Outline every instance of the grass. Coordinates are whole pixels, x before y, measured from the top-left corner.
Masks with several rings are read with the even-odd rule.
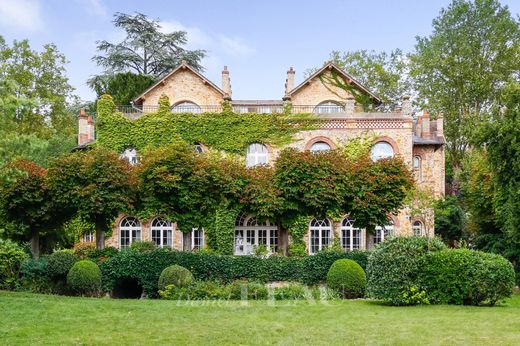
[[[237,301],[180,303],[173,301],[149,300],[121,300],[51,296],[0,291],[0,345],[73,344],[131,344],[173,344],[177,345],[188,344],[278,344],[287,345],[300,344],[329,345],[333,344],[436,345],[520,345],[520,294],[497,307],[435,306],[395,307],[385,306],[372,301],[360,300],[325,302],[243,302]]]

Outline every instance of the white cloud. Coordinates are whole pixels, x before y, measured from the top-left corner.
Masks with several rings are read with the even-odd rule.
[[[107,15],[107,10],[101,0],[76,0],[81,3],[89,14],[102,17],[106,17]]]
[[[244,56],[248,55],[255,51],[245,43],[244,43],[242,39],[238,38],[233,38],[222,35],[219,35],[218,39],[220,44],[225,51],[229,54],[235,56]]]
[[[0,25],[6,27],[17,29],[33,31],[39,30],[44,26],[42,14],[41,5],[38,0],[0,0],[0,16],[1,18]]]

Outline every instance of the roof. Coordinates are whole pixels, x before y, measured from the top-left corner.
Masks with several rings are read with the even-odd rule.
[[[224,96],[226,95],[224,91],[200,73],[190,66],[183,60],[181,64],[173,70],[160,80],[147,89],[141,94],[134,99],[133,102],[137,102],[152,90],[161,85],[167,79],[181,69],[187,69],[194,73],[206,83],[212,87],[218,92]]]
[[[92,140],[77,146],[72,149],[71,152],[81,151],[84,150],[89,149],[91,145],[93,145],[96,141],[97,140]]]
[[[443,137],[427,138],[425,138],[414,135],[412,139],[414,145],[440,145],[445,144],[445,141]]]
[[[345,78],[351,81],[352,84],[357,88],[366,93],[378,104],[382,103],[382,100],[370,91],[363,85],[353,77],[344,71],[338,66],[331,62],[329,62],[322,67],[322,68],[318,70],[297,86],[287,93],[288,96],[292,95],[300,89],[307,83],[321,74],[326,70],[334,69],[336,71]]]

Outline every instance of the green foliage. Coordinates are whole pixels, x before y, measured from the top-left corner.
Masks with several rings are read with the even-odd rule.
[[[366,285],[366,275],[361,266],[354,261],[349,259],[339,259],[334,262],[327,273],[327,286],[332,289],[337,290],[343,298],[360,298],[364,296]]]
[[[299,216],[289,220],[285,220],[284,228],[286,228],[291,239],[288,247],[288,251],[290,256],[302,257],[307,255],[307,251],[306,246],[304,239],[305,234],[308,232],[309,224],[312,218],[303,216]]]
[[[419,290],[419,289],[415,287],[411,287],[407,292],[403,292],[403,305],[418,305],[420,304],[425,305],[429,305],[430,301],[425,291],[423,290]]]
[[[239,206],[231,207],[225,204],[226,205],[219,206],[214,215],[214,220],[207,225],[205,229],[208,241],[207,244],[209,248],[215,251],[219,254],[226,255],[233,255],[233,248],[235,233],[235,223],[240,211]]]
[[[421,105],[435,113],[443,112],[445,121],[446,148],[454,166],[459,167],[463,156],[474,137],[479,123],[486,121],[486,114],[498,95],[505,82],[515,79],[520,69],[520,29],[518,19],[512,16],[508,8],[497,0],[482,0],[476,1],[454,0],[449,6],[441,11],[439,16],[433,20],[433,32],[429,37],[417,37],[416,53],[411,56],[411,75],[415,81],[415,87],[421,99],[427,102]]]
[[[189,285],[193,280],[193,276],[191,272],[187,269],[181,266],[177,265],[173,265],[166,268],[162,271],[158,282],[158,286],[159,290],[163,290],[169,285],[173,285],[180,288]]]
[[[464,229],[466,217],[459,200],[454,196],[447,196],[443,199],[438,200],[435,204],[435,234],[441,237],[446,242],[452,242],[461,240],[464,235]]]
[[[134,279],[138,282],[149,297],[157,297],[158,281],[161,273],[166,267],[175,264],[185,267],[191,272],[196,280],[215,280],[223,282],[231,282],[238,279],[245,279],[261,282],[284,281],[298,281],[310,285],[318,284],[325,281],[328,270],[334,261],[340,258],[349,258],[354,260],[362,266],[366,267],[368,252],[357,251],[337,253],[333,252],[325,252],[299,259],[282,256],[272,256],[266,259],[250,256],[227,256],[217,255],[206,252],[178,252],[159,249],[151,252],[141,253],[133,251],[123,251],[101,263],[101,269],[103,273],[104,287],[107,291],[111,291],[120,279]]]
[[[101,287],[101,272],[97,264],[88,260],[81,260],[76,262],[67,275],[67,284],[73,292],[81,295],[94,296],[99,294]]]
[[[21,264],[27,259],[27,255],[22,248],[15,243],[9,240],[4,240],[0,239],[0,289],[11,289],[16,287],[17,285],[18,276]]]
[[[44,257],[36,259],[28,259],[23,262],[20,267],[20,283],[21,289],[26,290],[33,292],[40,293],[53,293],[52,284],[47,274],[47,259]]]
[[[57,279],[65,279],[69,271],[73,266],[76,263],[77,259],[71,251],[66,251],[65,250],[53,252],[47,259],[47,275],[52,278]]]
[[[157,112],[160,114],[170,113],[170,107],[171,107],[169,99],[165,94],[162,94],[159,99],[158,104],[159,104],[159,108]]]
[[[512,295],[515,279],[515,275],[512,265],[501,256],[467,249],[450,249],[430,253],[425,256],[419,280],[422,288],[426,290],[432,302],[440,303],[474,305],[486,304],[493,305],[498,301]]]
[[[130,247],[133,251],[142,252],[149,252],[155,250],[157,247],[156,243],[152,241],[133,241]]]
[[[430,239],[426,237],[394,237],[378,245],[369,257],[366,271],[368,280],[367,285],[367,295],[370,297],[383,300],[393,305],[405,305],[409,303],[409,298],[403,294],[409,292],[412,287],[419,287],[418,280],[423,257],[428,253],[438,251],[446,248],[443,242],[436,238]]]
[[[153,84],[155,80],[153,77],[147,75],[137,74],[130,72],[125,72],[123,73],[117,73],[113,75],[107,75],[95,76],[88,81],[89,86],[96,92],[98,99],[101,95],[108,94],[112,95],[114,102],[118,105],[129,105],[132,100],[133,100]]]

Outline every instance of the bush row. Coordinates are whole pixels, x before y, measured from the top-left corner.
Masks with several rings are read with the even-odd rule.
[[[322,252],[316,255],[302,258],[292,258],[281,256],[273,256],[266,259],[247,256],[225,256],[217,255],[206,252],[181,252],[159,249],[149,252],[139,252],[128,250],[121,251],[115,256],[103,262],[100,266],[103,274],[103,285],[105,290],[110,291],[117,285],[118,281],[126,279],[135,279],[142,286],[145,293],[150,297],[158,297],[158,280],[161,273],[168,266],[176,264],[186,268],[191,272],[196,280],[214,280],[227,283],[240,279],[259,282],[288,281],[300,282],[309,285],[313,285],[325,281],[329,268],[335,260],[343,258],[353,259],[363,268],[367,266],[368,252],[361,251],[345,252]]]

